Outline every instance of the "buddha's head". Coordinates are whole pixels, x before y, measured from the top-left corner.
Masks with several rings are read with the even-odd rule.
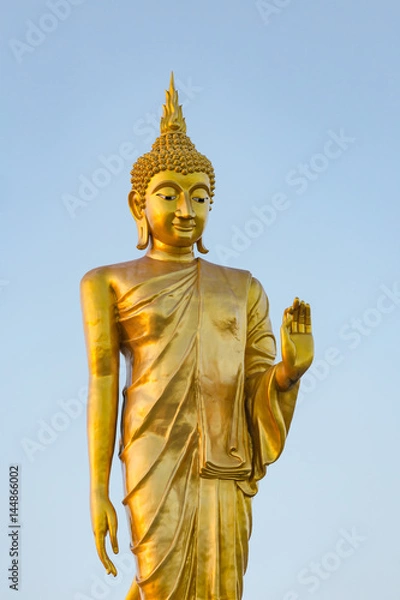
[[[201,238],[213,200],[215,181],[214,169],[211,163],[205,156],[198,152],[186,133],[186,125],[178,99],[178,94],[174,86],[173,74],[171,77],[170,87],[166,94],[166,102],[161,120],[161,134],[154,143],[151,151],[140,157],[133,166],[131,173],[132,190],[129,195],[129,204],[138,228],[138,249],[145,249],[150,240],[174,247],[188,247],[196,243],[199,251],[203,253],[207,253]]]

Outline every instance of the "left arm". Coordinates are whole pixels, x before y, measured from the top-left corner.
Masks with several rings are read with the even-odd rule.
[[[291,423],[295,407],[299,386],[299,379],[312,362],[312,343],[310,313],[306,306],[300,310],[301,303],[297,300],[285,311],[281,330],[282,350],[282,361],[274,365],[275,353],[275,342],[270,325],[268,300],[262,287],[254,278],[249,292],[248,313],[248,329],[245,366],[246,378],[246,400],[249,430],[253,445],[253,473],[251,486],[255,494],[256,488],[255,483],[265,475],[266,467],[277,460],[282,453]]]

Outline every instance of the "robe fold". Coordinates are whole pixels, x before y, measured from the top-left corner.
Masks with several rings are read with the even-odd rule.
[[[284,393],[278,392],[275,382],[275,341],[270,324],[267,298],[260,284],[249,272],[220,266],[198,259],[184,266],[145,257],[134,262],[134,286],[116,300],[116,313],[120,330],[121,350],[126,356],[129,369],[129,381],[125,389],[121,429],[120,458],[123,464],[126,494],[124,499],[131,525],[132,549],[137,561],[137,585],[143,600],[240,600],[248,553],[248,542],[251,530],[251,497],[257,492],[257,481],[264,476],[267,465],[275,461],[282,452],[294,409],[298,385]]]

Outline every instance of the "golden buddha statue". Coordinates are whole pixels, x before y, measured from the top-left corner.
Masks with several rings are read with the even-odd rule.
[[[283,449],[295,406],[301,376],[311,364],[313,355],[310,307],[297,298],[284,312],[281,330],[282,361],[274,365],[276,349],[268,312],[268,300],[260,283],[249,272],[220,266],[195,257],[194,245],[201,254],[207,252],[201,239],[214,196],[214,172],[210,161],[197,150],[186,134],[186,126],[172,77],[161,121],[161,134],[149,152],[137,160],[132,170],[132,189],[128,200],[139,234],[138,249],[147,249],[145,256],[128,262],[101,267],[88,272],[82,280],[81,295],[90,374],[88,428],[91,481],[91,516],[98,554],[108,573],[117,574],[105,548],[108,533],[114,553],[118,552],[116,512],[109,498],[109,479],[116,437],[120,352],[126,358],[127,376],[121,419],[120,457],[124,474],[126,507],[131,528],[131,548],[136,558],[137,575],[125,600],[237,600],[241,599],[251,526],[251,501],[268,465],[277,460]]]

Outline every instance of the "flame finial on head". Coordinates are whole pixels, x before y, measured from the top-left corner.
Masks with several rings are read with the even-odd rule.
[[[138,192],[144,203],[146,190],[151,179],[154,175],[162,171],[169,170],[184,174],[199,172],[205,173],[210,179],[210,199],[212,204],[215,186],[215,176],[213,166],[207,157],[199,153],[186,133],[186,125],[182,111],[182,107],[179,103],[178,94],[174,84],[174,77],[172,72],[169,89],[166,93],[166,102],[163,108],[163,113],[160,124],[161,134],[154,142],[150,151],[139,157],[133,166],[131,173],[132,190]]]
[[[161,134],[174,133],[181,133],[186,134],[186,123],[183,116],[182,107],[179,103],[178,93],[175,87],[174,80],[174,75],[172,71],[171,74],[169,90],[166,90],[166,102],[163,106],[163,114],[161,118],[160,129]]]

